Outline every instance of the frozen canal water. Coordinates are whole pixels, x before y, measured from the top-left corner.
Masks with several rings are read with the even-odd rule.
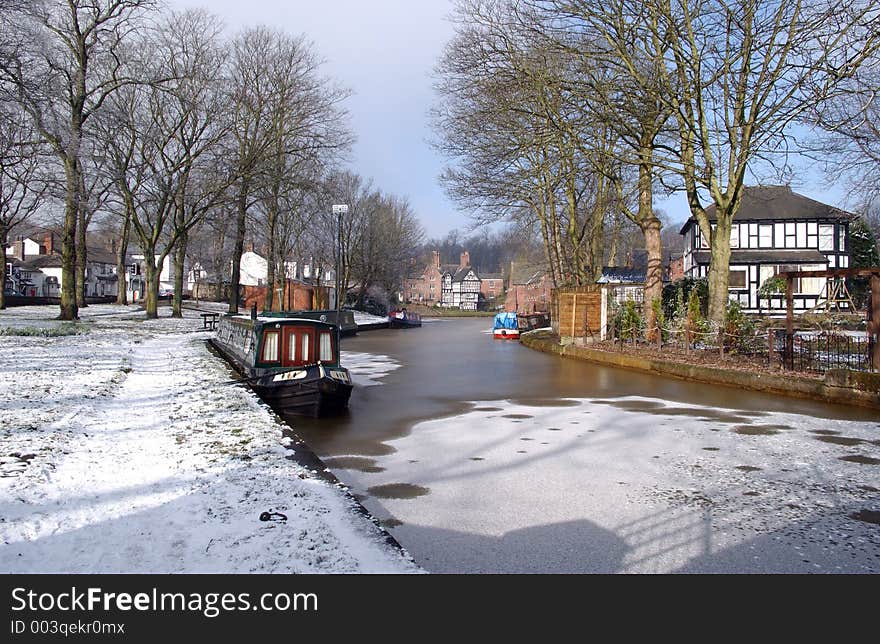
[[[292,420],[294,426],[333,470],[428,571],[445,572],[880,572],[880,418],[876,412],[665,379],[548,356],[510,342],[492,341],[487,319],[426,322],[422,329],[374,331],[343,341],[357,384],[347,417],[314,421]]]

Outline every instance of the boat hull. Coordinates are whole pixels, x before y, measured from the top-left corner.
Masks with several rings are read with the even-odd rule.
[[[327,376],[322,377],[318,374],[309,374],[294,383],[273,381],[274,375],[266,375],[250,385],[255,392],[280,415],[300,415],[316,417],[338,413],[347,407],[352,389],[350,381],[346,383]]]
[[[315,365],[306,367],[272,371],[261,370],[262,374],[245,364],[221,343],[212,338],[209,343],[243,378],[241,382],[250,386],[258,396],[273,408],[280,415],[301,415],[315,417],[337,413],[346,408],[353,388],[349,372],[341,367],[323,367]]]
[[[520,333],[518,329],[493,329],[493,335],[494,339],[507,340],[518,340]]]
[[[421,327],[422,325],[421,321],[405,320],[391,317],[390,319],[389,326],[392,328],[410,328]]]

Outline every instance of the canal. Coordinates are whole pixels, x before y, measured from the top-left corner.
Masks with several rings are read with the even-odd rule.
[[[492,340],[489,318],[427,320],[420,329],[369,331],[343,341],[344,360],[356,380],[348,414],[335,418],[290,420],[296,431],[425,569],[437,572],[842,572],[880,572],[880,543],[876,522],[880,504],[880,420],[875,412],[668,379],[561,358],[526,349],[517,342]]]

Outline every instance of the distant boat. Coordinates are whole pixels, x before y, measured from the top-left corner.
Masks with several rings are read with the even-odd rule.
[[[339,364],[339,326],[318,320],[290,317],[275,313],[258,317],[238,316],[224,316],[219,319],[216,337],[210,340],[211,344],[244,378],[257,394],[280,414],[319,416],[338,411],[347,406],[352,389],[351,373]]]
[[[403,328],[420,327],[422,324],[421,318],[419,314],[414,312],[409,312],[405,308],[393,311],[389,313],[389,321],[391,328]]]
[[[518,340],[520,332],[518,327],[517,314],[512,312],[503,312],[495,315],[493,327],[493,335],[494,339]]]

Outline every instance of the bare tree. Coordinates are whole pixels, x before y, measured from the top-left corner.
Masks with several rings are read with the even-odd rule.
[[[268,130],[266,134],[270,142],[264,152],[265,158],[259,165],[258,191],[265,218],[265,234],[267,241],[268,267],[266,309],[279,310],[281,304],[274,296],[276,292],[283,292],[285,275],[283,246],[278,239],[279,220],[282,215],[288,220],[297,213],[281,211],[285,204],[293,205],[297,191],[314,187],[324,168],[331,166],[333,161],[350,147],[353,138],[346,128],[346,114],[339,106],[351,93],[332,85],[318,74],[322,62],[315,54],[312,47],[303,37],[293,38],[281,33],[273,33],[269,42],[270,49],[262,52],[267,66],[266,71],[271,88],[268,104]]]
[[[584,18],[605,40],[619,68],[627,73],[638,88],[672,111],[676,123],[677,153],[676,167],[692,213],[711,246],[709,318],[720,327],[727,311],[731,224],[739,209],[746,175],[762,163],[773,165],[786,155],[792,124],[835,94],[843,81],[877,48],[877,9],[872,3],[859,1],[802,3],[796,0],[680,0],[611,0],[601,5],[578,1],[564,3],[568,10]],[[714,207],[715,222],[711,222],[702,202],[706,195]],[[664,65],[642,66],[644,60],[664,60]]]
[[[42,203],[46,185],[40,174],[40,143],[37,134],[14,103],[0,103],[0,265],[3,269],[0,273],[0,309],[5,309],[6,265],[7,258],[6,251],[10,231],[24,222],[35,213]]]
[[[620,206],[613,177],[621,177],[618,160],[610,152],[618,147],[618,133],[589,109],[583,92],[574,91],[585,68],[563,47],[548,39],[539,15],[517,0],[496,3],[480,0],[462,0],[457,7],[458,32],[438,65],[436,89],[439,99],[432,118],[440,140],[435,145],[451,160],[441,178],[452,200],[472,212],[478,222],[505,219],[540,230],[553,282],[581,284],[596,279],[601,273],[604,257],[605,223]]]
[[[837,95],[810,113],[807,119],[821,129],[817,144],[808,154],[824,165],[830,180],[847,185],[857,207],[864,211],[876,213],[880,203],[880,57],[875,53],[843,85]]]
[[[123,41],[140,25],[146,10],[155,4],[150,0],[70,0],[66,1],[34,0],[3,12],[2,27],[5,53],[0,55],[0,79],[7,94],[12,94],[28,113],[41,137],[47,142],[64,168],[65,184],[65,212],[62,233],[62,274],[60,319],[72,320],[78,317],[75,289],[76,237],[79,216],[83,173],[81,151],[85,128],[111,94],[133,80],[120,75],[121,65],[117,53]]]

